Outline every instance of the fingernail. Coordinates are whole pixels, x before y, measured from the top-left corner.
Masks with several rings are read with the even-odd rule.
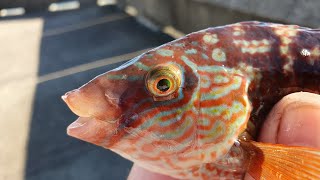
[[[278,132],[278,143],[283,144],[312,147],[319,148],[320,146],[320,138],[319,134],[320,124],[320,107],[312,106],[300,106],[287,109],[284,113],[281,120]]]

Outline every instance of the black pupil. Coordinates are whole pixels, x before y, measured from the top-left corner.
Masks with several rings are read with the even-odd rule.
[[[157,84],[157,89],[163,92],[167,91],[170,87],[170,81],[166,79],[161,79]]]

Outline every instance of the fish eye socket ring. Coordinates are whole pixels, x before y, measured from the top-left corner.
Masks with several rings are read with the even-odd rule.
[[[177,91],[179,88],[181,84],[181,72],[179,68],[175,65],[158,65],[150,70],[147,74],[145,79],[145,83],[148,90],[150,94],[152,94],[155,101],[162,101],[172,99],[176,97]]]

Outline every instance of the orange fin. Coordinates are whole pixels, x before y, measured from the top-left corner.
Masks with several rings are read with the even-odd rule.
[[[283,145],[277,144],[273,144],[254,142],[241,142],[242,147],[248,151],[251,156],[248,168],[248,172],[255,180],[262,179],[300,179],[320,179],[320,150],[306,147],[290,146]]]

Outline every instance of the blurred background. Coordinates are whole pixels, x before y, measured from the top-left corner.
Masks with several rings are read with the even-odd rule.
[[[145,51],[182,36],[187,33],[213,26],[222,25],[241,21],[254,20],[295,24],[316,28],[320,26],[320,0],[271,0],[265,1],[249,0],[99,0],[0,0],[0,95],[2,101],[0,111],[4,117],[0,119],[0,180],[74,180],[126,179],[130,170],[132,163],[109,151],[67,136],[66,128],[76,117],[67,107],[60,98],[65,92],[77,88],[97,75],[114,68]]]

